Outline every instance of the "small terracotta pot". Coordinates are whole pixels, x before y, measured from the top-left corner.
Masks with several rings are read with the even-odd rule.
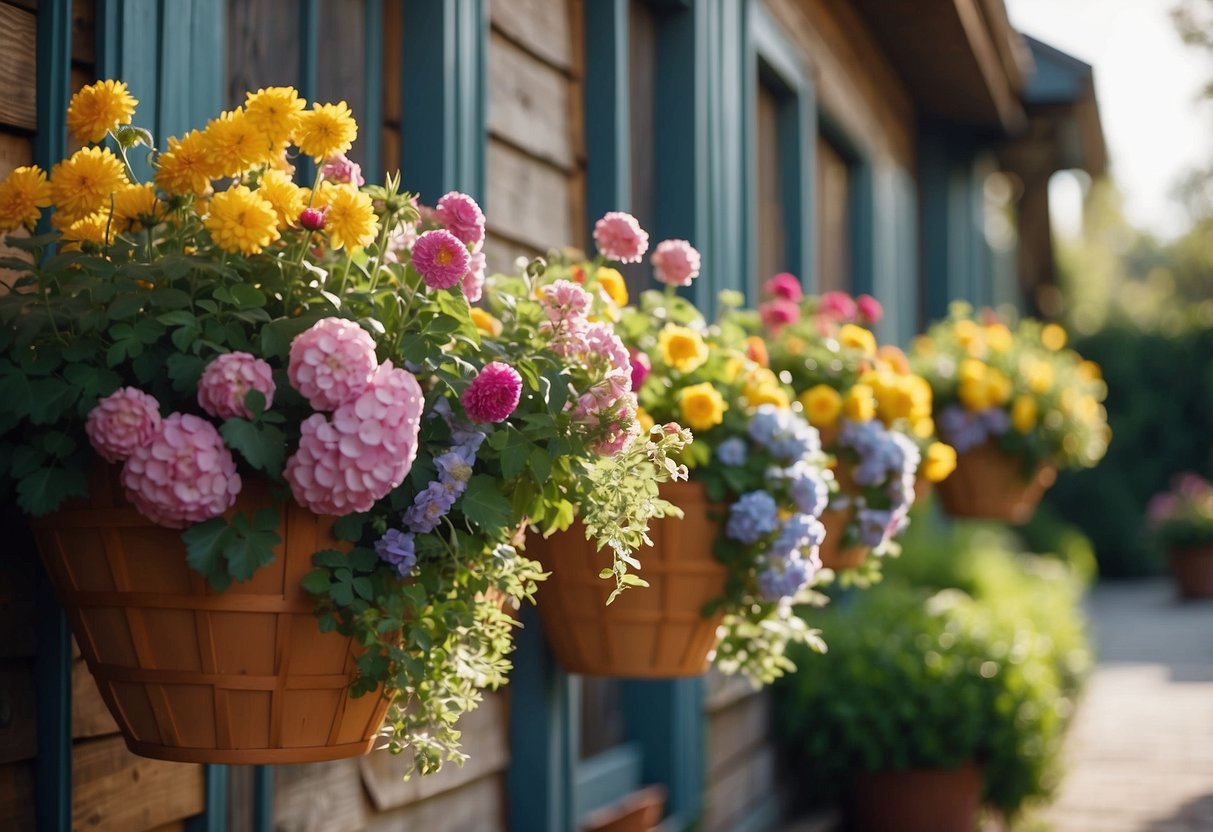
[[[983,772],[981,766],[971,762],[957,769],[921,769],[868,773],[862,773],[856,777],[853,811],[854,829],[860,832],[974,832],[981,803]]]
[[[1179,593],[1182,598],[1194,599],[1213,598],[1213,546],[1185,547],[1168,551],[1171,571],[1176,581]]]
[[[550,647],[565,670],[588,675],[643,678],[668,678],[699,675],[708,669],[708,655],[716,643],[716,630],[723,615],[704,618],[701,612],[707,602],[724,594],[727,571],[712,555],[719,523],[709,517],[709,510],[720,510],[708,502],[704,488],[700,483],[663,483],[660,496],[684,509],[684,519],[669,518],[653,521],[649,532],[654,545],[636,553],[643,567],[636,573],[651,586],[627,588],[608,608],[606,600],[615,587],[615,580],[598,577],[601,570],[612,565],[611,551],[596,551],[579,522],[546,540],[531,535],[526,554],[538,560],[551,575],[541,584],[535,600]]]
[[[90,479],[90,498],[32,523],[40,552],[88,666],[131,751],[144,756],[181,762],[227,764],[277,764],[322,761],[363,754],[371,750],[391,700],[380,692],[352,698],[347,691],[355,676],[356,641],[335,632],[321,633],[313,613],[313,599],[298,585],[317,550],[349,548],[331,534],[334,518],[315,515],[289,501],[283,508],[274,560],[246,581],[217,594],[187,563],[180,531],[161,527],[144,518],[124,498],[115,466],[98,469]],[[247,478],[234,510],[251,513],[274,505],[267,480]]]
[[[819,548],[819,556],[824,567],[839,571],[857,568],[866,562],[869,552],[869,547],[861,545],[855,545],[842,549],[842,541],[846,526],[852,516],[853,508],[844,510],[828,510],[823,513],[820,519],[826,530],[826,536]]]
[[[949,477],[936,485],[945,512],[954,517],[991,519],[1020,524],[1029,521],[1044,493],[1056,480],[1056,469],[1049,464],[1040,464],[1025,480],[1022,460],[1018,457],[1005,453],[990,441],[958,456],[956,468]]]

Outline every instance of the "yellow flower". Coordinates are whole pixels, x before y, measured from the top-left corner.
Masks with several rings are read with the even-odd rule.
[[[154,187],[150,182],[139,185],[128,185],[115,192],[113,199],[113,215],[122,227],[151,227],[157,224],[164,208],[157,199]]]
[[[243,111],[238,110],[223,113],[217,118],[210,121],[202,134],[202,140],[209,158],[209,172],[213,178],[233,176],[270,160],[271,146]]]
[[[981,336],[981,328],[972,320],[961,320],[956,322],[954,329],[954,334],[958,344],[972,355],[978,355],[984,348]]]
[[[99,210],[73,222],[62,230],[63,240],[75,243],[93,243],[99,245],[107,245],[111,242],[117,230],[114,226],[109,211]]]
[[[299,123],[300,112],[304,109],[306,102],[298,96],[297,91],[292,87],[271,87],[259,89],[256,93],[249,92],[246,99],[245,108],[249,121],[271,146],[278,148],[291,140]]]
[[[961,361],[958,368],[957,377],[962,383],[966,381],[979,381],[984,379],[989,368],[982,362],[976,359],[969,358]]]
[[[806,417],[811,424],[817,427],[830,427],[836,423],[842,410],[842,398],[838,391],[824,384],[819,384],[804,391],[798,399],[804,408]]]
[[[877,358],[890,370],[900,375],[908,374],[910,370],[908,359],[903,351],[897,347],[892,345],[882,345],[877,351]]]
[[[287,174],[279,170],[267,170],[260,178],[257,194],[271,204],[277,216],[279,230],[285,230],[293,225],[307,205],[307,192],[295,184]]]
[[[1038,394],[1044,394],[1053,388],[1055,375],[1053,366],[1049,362],[1025,358],[1022,369],[1026,382],[1030,390]]]
[[[705,431],[721,423],[727,406],[719,392],[708,382],[685,388],[678,395],[682,423],[696,431]]]
[[[928,417],[924,417],[914,420],[912,430],[915,436],[919,438],[924,439],[931,437],[935,432],[935,424],[932,418]]]
[[[1026,434],[1036,427],[1038,413],[1036,400],[1032,396],[1021,394],[1015,398],[1011,411],[1011,422],[1013,427],[1017,432]]]
[[[940,442],[934,442],[926,449],[921,470],[922,475],[930,482],[939,482],[947,478],[955,470],[957,459],[955,448]]]
[[[51,196],[58,212],[63,216],[59,220],[66,226],[103,208],[108,209],[110,196],[117,190],[128,183],[123,164],[108,148],[88,147],[78,151],[65,161],[55,165],[50,178]]]
[[[1102,378],[1102,372],[1100,367],[1096,362],[1089,360],[1083,360],[1078,367],[1078,373],[1081,378],[1090,381],[1098,380]]]
[[[215,195],[211,200],[209,213],[204,223],[216,245],[225,251],[255,254],[279,238],[276,215],[272,205],[245,186],[241,185],[230,188]]]
[[[333,249],[355,249],[364,247],[374,241],[379,229],[378,222],[370,196],[350,184],[323,182],[316,194],[315,206],[328,208],[325,226]]]
[[[990,406],[1000,406],[1009,400],[1013,391],[1013,384],[1010,378],[1000,371],[992,368],[985,378],[986,393]]]
[[[641,407],[636,407],[636,420],[641,430],[642,436],[647,436],[651,428],[655,425],[655,421],[651,415]]]
[[[737,354],[733,354],[728,357],[724,369],[724,379],[729,382],[735,381],[746,366],[747,361],[744,356]]]
[[[999,353],[1009,351],[1013,345],[1013,336],[1007,325],[1003,323],[995,323],[985,326],[985,340],[990,349]]]
[[[788,336],[784,341],[783,347],[789,355],[796,356],[802,355],[807,349],[808,345],[805,340],[795,336]]]
[[[703,364],[709,356],[708,347],[699,334],[692,329],[674,324],[667,324],[659,335],[659,345],[664,363],[684,373],[692,372]]]
[[[936,346],[933,339],[926,335],[919,335],[914,338],[911,343],[911,350],[916,354],[923,356],[930,356],[935,354],[936,350]]]
[[[868,355],[875,355],[877,348],[876,339],[872,332],[855,324],[846,324],[841,327],[838,336],[838,342],[845,347],[857,349]]]
[[[175,137],[168,138],[168,150],[158,155],[155,182],[163,190],[170,195],[205,194],[210,188],[210,169],[211,163],[206,140],[201,132],[192,130],[179,139]]]
[[[608,267],[600,267],[595,274],[599,285],[616,306],[622,307],[627,305],[629,298],[625,280],[618,270]]]
[[[755,408],[763,404],[771,404],[780,409],[787,409],[790,405],[790,399],[785,390],[781,387],[777,378],[768,368],[757,368],[748,378],[743,393],[749,407]]]
[[[111,131],[122,125],[130,124],[138,102],[129,93],[124,82],[109,80],[102,80],[82,88],[71,97],[66,116],[66,123],[72,135],[81,143],[99,142]]]
[[[1063,327],[1055,323],[1049,323],[1044,326],[1041,331],[1041,342],[1048,350],[1057,351],[1065,347],[1067,340],[1067,334]]]
[[[490,335],[495,337],[500,335],[503,329],[502,322],[480,307],[472,307],[470,310],[471,319],[478,329]]]
[[[902,419],[909,419],[914,411],[915,403],[914,396],[910,386],[896,383],[896,379],[901,377],[893,377],[892,383],[880,384],[874,388],[879,418],[886,426]],[[881,380],[887,382],[891,380],[886,378]]]
[[[983,378],[962,378],[958,388],[958,396],[962,404],[971,411],[980,411],[992,407],[986,382]]]
[[[322,161],[337,153],[345,153],[350,149],[357,136],[357,124],[346,104],[343,100],[337,104],[313,104],[313,109],[303,111],[299,116],[299,123],[295,133],[295,142],[301,151],[317,160]]]
[[[870,386],[863,384],[856,384],[847,393],[844,404],[844,411],[847,418],[853,421],[867,421],[875,418],[876,408],[876,403],[873,390]]]
[[[0,232],[9,231],[21,226],[32,229],[38,221],[42,209],[51,205],[51,188],[43,171],[36,166],[22,166],[15,169],[0,185]]]

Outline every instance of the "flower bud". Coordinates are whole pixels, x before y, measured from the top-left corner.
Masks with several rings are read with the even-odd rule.
[[[311,231],[319,231],[324,229],[327,219],[327,211],[317,208],[305,208],[299,216],[299,223],[305,229]]]

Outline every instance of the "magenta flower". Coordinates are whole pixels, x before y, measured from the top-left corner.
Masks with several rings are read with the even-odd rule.
[[[516,370],[502,362],[491,362],[482,369],[479,374],[462,393],[461,402],[470,421],[494,423],[503,421],[511,415],[519,403],[522,385],[522,379]]]
[[[265,410],[272,405],[275,388],[270,364],[246,352],[234,352],[217,356],[204,370],[198,384],[198,403],[203,410],[216,418],[225,419],[237,417],[250,419],[254,416],[245,405],[246,393],[251,389],[259,390],[265,397]]]
[[[799,303],[803,297],[803,290],[799,279],[793,274],[786,272],[782,272],[775,275],[763,284],[763,291],[769,296]]]
[[[868,294],[862,294],[856,300],[856,304],[858,315],[864,323],[871,324],[877,323],[883,318],[883,308],[879,301]]]
[[[375,372],[377,364],[374,341],[369,334],[354,322],[338,318],[324,318],[292,340],[288,369],[288,379],[316,410],[330,411],[362,393],[368,386]]]
[[[478,246],[485,239],[485,217],[477,203],[472,197],[453,190],[440,198],[433,211],[435,219],[465,244]]]
[[[431,230],[423,233],[415,241],[412,248],[412,264],[421,275],[427,286],[433,289],[448,289],[460,283],[470,266],[470,255],[465,245],[452,232],[445,230]]]
[[[469,269],[462,279],[461,284],[462,291],[469,303],[476,303],[482,298],[485,279],[486,259],[483,251],[477,251],[471,255]]]
[[[759,309],[761,319],[764,325],[775,333],[784,326],[796,322],[800,315],[800,308],[796,303],[783,299],[777,298],[760,304]]]
[[[651,370],[651,362],[646,353],[634,350],[631,354],[631,367],[632,389],[636,391],[640,389]]]
[[[847,293],[839,291],[831,291],[823,294],[817,310],[819,315],[840,322],[845,322],[855,320],[857,313],[857,307],[855,301]]]
[[[146,444],[159,429],[161,424],[158,403],[155,398],[134,387],[123,387],[98,402],[88,415],[85,425],[85,431],[93,447],[102,458],[111,463],[125,460],[140,446]]]
[[[327,159],[321,169],[321,173],[325,180],[340,183],[351,184],[357,187],[363,186],[365,182],[359,165],[346,157],[343,153],[337,153]]]
[[[124,464],[120,478],[128,499],[147,518],[160,525],[172,528],[181,528],[219,516],[233,505],[242,485],[234,459],[216,428],[209,422],[194,415],[174,413],[164,420],[148,442],[136,448]]]
[[[561,279],[541,288],[540,293],[546,316],[553,323],[572,321],[582,321],[591,303],[591,297],[586,290],[574,282]]]
[[[312,231],[320,231],[324,229],[327,223],[327,208],[320,208],[310,207],[303,210],[300,214],[298,219],[300,224],[305,230]]]
[[[607,212],[595,225],[593,236],[599,252],[608,259],[624,263],[639,263],[648,247],[648,235],[633,216],[624,212]]]
[[[699,275],[701,263],[700,253],[686,240],[673,239],[661,242],[656,248],[651,258],[657,280],[671,286],[690,286],[694,278]]]

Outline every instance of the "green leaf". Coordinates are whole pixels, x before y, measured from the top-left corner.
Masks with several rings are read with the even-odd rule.
[[[551,458],[543,448],[537,447],[531,453],[528,459],[529,466],[535,478],[536,482],[541,483],[546,482],[550,476],[551,472]]]
[[[259,289],[246,283],[238,283],[231,287],[230,294],[235,305],[241,309],[262,308],[266,303],[266,297]]]
[[[148,300],[151,307],[173,310],[181,310],[189,306],[191,301],[189,294],[179,289],[169,288],[161,288],[151,293]],[[188,313],[184,313],[192,319],[193,316]]]
[[[311,571],[301,579],[300,584],[303,589],[313,595],[327,595],[330,585],[330,577],[328,571],[321,569]]]
[[[272,561],[274,557],[274,547],[281,542],[275,531],[264,531],[253,528],[238,528],[243,524],[238,524],[237,533],[224,547],[224,554],[228,563],[228,569],[232,577],[239,581],[246,581],[251,579],[256,570]],[[244,519],[244,515],[236,515],[237,521]]]
[[[88,493],[87,481],[82,471],[74,469],[56,468],[41,468],[20,481],[17,488],[20,506],[31,515],[39,517],[55,510],[69,497],[86,497]]]
[[[186,310],[177,310],[166,312],[156,317],[157,321],[166,326],[193,326],[196,320],[196,316]]]
[[[108,305],[107,314],[112,319],[120,319],[133,317],[142,309],[145,299],[143,295],[137,294],[125,294],[117,297]]]
[[[205,577],[210,585],[218,591],[225,591],[232,582],[225,563],[224,551],[229,542],[235,537],[235,530],[221,517],[196,524],[181,534],[187,550],[187,561],[194,570]]]
[[[575,506],[567,500],[561,499],[558,504],[555,512],[552,516],[548,526],[542,531],[545,538],[549,537],[557,531],[562,531],[568,528],[573,522],[575,515]]]
[[[166,362],[167,375],[173,381],[173,389],[179,392],[187,392],[195,389],[204,367],[204,363],[202,359],[196,356],[177,353],[170,356]]]
[[[496,481],[487,475],[477,474],[470,479],[466,490],[460,502],[463,513],[469,521],[486,531],[497,530],[508,525],[512,517],[510,502],[498,490]]]
[[[245,406],[252,414],[254,419],[258,418],[265,412],[266,404],[266,398],[263,392],[255,388],[250,388],[246,393],[244,402]]]
[[[363,514],[351,514],[340,517],[334,524],[333,529],[334,536],[343,541],[356,542],[361,539],[367,516]]]
[[[532,445],[518,437],[501,451],[501,465],[503,477],[508,480],[512,479],[522,472],[526,466]]]
[[[231,448],[239,452],[251,466],[276,478],[280,477],[286,454],[286,437],[282,430],[273,425],[252,422],[239,418],[230,418],[224,422],[220,429],[226,443]]]
[[[36,380],[29,386],[32,399],[29,410],[29,419],[34,425],[52,424],[57,422],[76,400],[80,392],[79,388],[54,378]]]
[[[347,555],[337,550],[329,549],[315,552],[312,559],[314,565],[331,569],[343,568],[347,567]]]

